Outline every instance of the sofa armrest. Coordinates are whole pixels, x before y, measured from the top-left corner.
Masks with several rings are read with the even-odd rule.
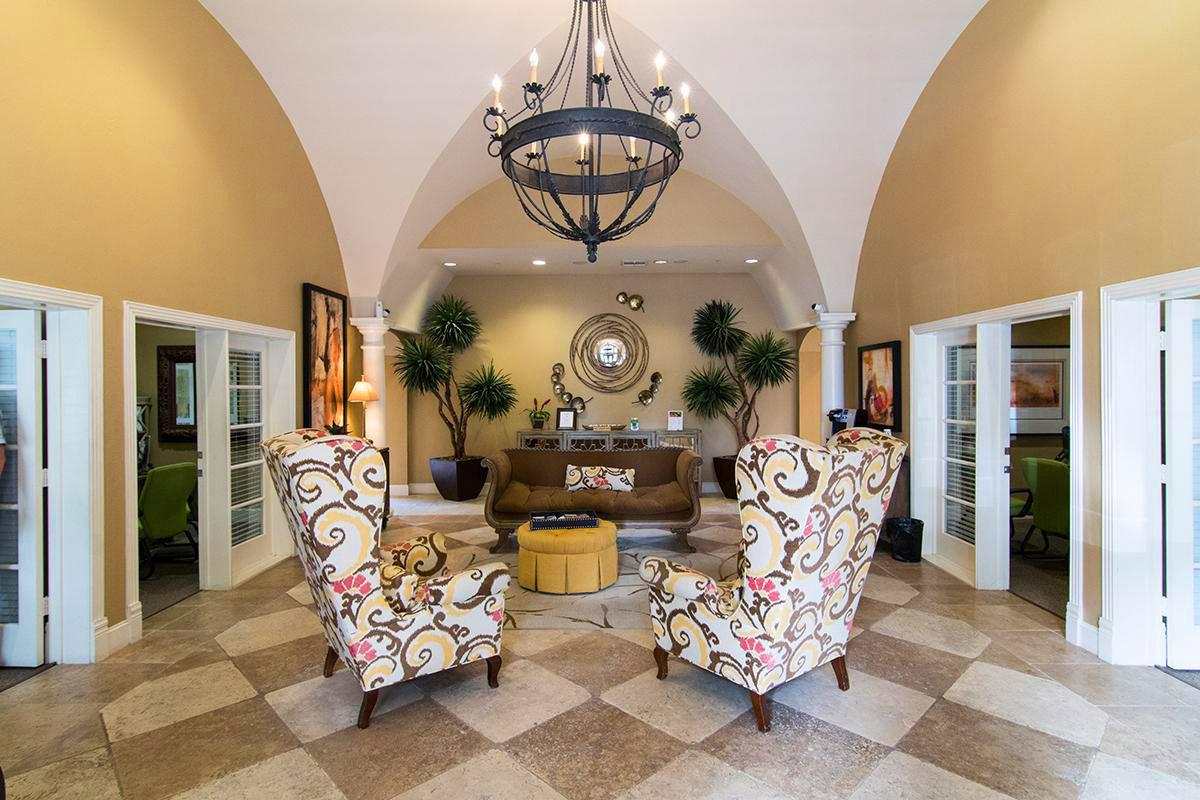
[[[712,593],[718,591],[717,583],[712,577],[673,562],[657,557],[647,557],[641,563],[638,573],[645,583],[667,593],[686,599],[701,599],[707,593]]]
[[[501,523],[495,513],[496,504],[509,485],[512,479],[512,464],[508,455],[502,450],[483,458],[483,463],[489,474],[489,483],[484,505],[485,521],[493,527],[499,528]]]
[[[381,557],[384,565],[401,569],[405,572],[426,578],[441,576],[445,571],[448,558],[448,553],[443,534],[435,533],[428,536],[419,536],[409,540],[381,548]]]
[[[507,565],[501,562],[491,562],[475,566],[453,575],[432,579],[423,583],[417,590],[417,602],[424,601],[431,605],[460,605],[477,598],[502,595],[509,585],[510,577]]]

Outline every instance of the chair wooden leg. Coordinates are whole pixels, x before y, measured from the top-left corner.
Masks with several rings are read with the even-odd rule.
[[[668,652],[656,644],[654,648],[654,658],[657,665],[657,677],[660,681],[668,676]]]
[[[358,729],[368,729],[370,722],[370,718],[378,700],[380,689],[376,689],[364,692],[360,708],[357,725]]]
[[[500,655],[495,655],[486,659],[487,665],[487,675],[488,685],[492,688],[499,688],[498,677],[502,664],[502,659]]]
[[[771,730],[769,705],[766,696],[750,690],[751,703],[756,717],[758,730],[765,733]]]
[[[502,552],[507,549],[508,542],[513,531],[513,528],[496,528],[495,531],[497,535],[497,541],[488,551],[494,554]]]
[[[686,553],[692,553],[696,552],[696,548],[689,543],[687,537],[692,528],[674,528],[670,530],[676,536],[676,541],[682,551]]]
[[[331,647],[327,647],[327,652],[325,658],[323,669],[323,675],[326,679],[332,676],[336,667],[338,660],[338,656],[335,650]]]
[[[846,692],[850,687],[847,665],[846,666],[845,655],[832,659],[831,663],[836,676],[839,689]]]

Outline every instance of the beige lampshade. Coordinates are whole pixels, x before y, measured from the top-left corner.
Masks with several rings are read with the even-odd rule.
[[[372,384],[363,378],[356,382],[348,398],[352,402],[362,402],[377,401],[379,397]]]

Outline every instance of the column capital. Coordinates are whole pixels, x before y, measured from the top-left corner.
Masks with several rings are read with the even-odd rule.
[[[852,322],[856,319],[856,312],[821,312],[818,316],[818,320],[815,324],[818,329],[825,330],[831,329],[836,330],[843,330]]]
[[[388,318],[372,317],[352,317],[348,320],[363,335],[364,345],[381,345],[385,335],[391,328]]]

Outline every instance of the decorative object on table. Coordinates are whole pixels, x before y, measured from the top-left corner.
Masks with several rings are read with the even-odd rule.
[[[577,423],[577,410],[571,407],[557,409],[556,414],[556,430],[575,430]]]
[[[348,397],[348,401],[360,403],[364,405],[364,438],[370,439],[370,432],[366,430],[366,425],[365,404],[369,402],[375,402],[379,400],[379,396],[373,385],[363,375],[353,386]]]
[[[637,398],[633,403],[635,405],[640,404],[646,406],[651,405],[659,392],[663,381],[662,373],[657,371],[651,374],[650,381],[650,385],[648,389],[639,391]]]
[[[443,498],[456,501],[473,499],[480,493],[486,476],[481,457],[466,455],[466,442],[469,420],[476,416],[493,422],[511,411],[517,406],[516,391],[508,374],[498,371],[493,363],[476,368],[460,379],[455,374],[455,358],[472,346],[480,334],[481,326],[476,312],[465,300],[446,293],[429,308],[423,321],[421,335],[405,339],[401,344],[395,364],[395,371],[402,385],[419,393],[432,395],[437,399],[439,415],[450,432],[452,455],[429,459],[433,480]]]
[[[639,310],[645,313],[644,302],[644,298],[638,294],[629,294],[621,290],[616,296],[617,302],[621,304],[627,304],[631,310],[637,311]]]
[[[137,461],[139,475],[145,474],[150,467],[149,454],[151,437],[149,428],[150,424],[149,420],[153,400],[148,396],[137,396],[135,414]]]
[[[193,345],[167,346],[157,347],[157,389],[158,435],[161,442],[188,442],[193,443],[197,441],[197,423],[195,349]]]
[[[470,569],[453,575],[447,569],[448,554],[443,534],[411,537],[400,545],[382,545],[380,520],[388,492],[379,477],[385,466],[380,453],[363,439],[329,439],[312,430],[298,430],[272,438],[261,445],[327,643],[322,675],[330,678],[340,660],[362,693],[357,726],[366,729],[382,688],[480,660],[486,661],[489,686],[497,688],[505,607],[504,594],[510,580],[507,565],[497,562],[470,565]]]
[[[521,99],[508,108],[502,103],[500,77],[493,76],[491,103],[482,119],[489,136],[487,153],[500,159],[501,171],[511,180],[518,200],[529,218],[559,238],[584,243],[589,262],[595,262],[600,243],[621,239],[649,220],[683,157],[680,131],[690,140],[698,136],[702,127],[690,106],[690,86],[681,84],[682,114],[673,109],[674,93],[664,80],[665,56],[657,54],[655,87],[646,92],[632,75],[612,28],[606,0],[575,0],[565,50],[544,84],[538,81],[538,51],[530,53],[531,79],[523,85]],[[605,48],[618,85],[609,90],[613,75],[604,71]],[[581,95],[577,106],[567,97],[573,84]],[[575,215],[576,199],[591,212]],[[620,107],[627,98],[631,108]],[[602,222],[601,211],[610,218]]]
[[[581,510],[579,511],[536,511],[530,513],[529,525],[531,530],[596,528],[600,519],[593,510]]]
[[[707,366],[692,370],[685,382],[682,397],[689,411],[705,419],[723,418],[732,426],[739,451],[758,434],[760,421],[756,405],[762,389],[781,385],[794,379],[797,369],[797,351],[795,346],[773,331],[751,334],[742,328],[738,320],[741,310],[726,300],[710,300],[695,311],[691,333],[692,342],[710,361]],[[732,500],[736,497],[735,456],[714,456],[714,472],[724,495]]]
[[[348,323],[347,302],[345,295],[306,282],[302,288],[303,318],[303,379],[305,390],[303,421],[305,427],[346,429],[346,404],[348,393],[348,376],[346,360],[347,327]]]
[[[684,427],[684,412],[681,410],[668,410],[667,430],[671,432],[683,431]]]
[[[550,413],[545,410],[547,405],[551,402],[549,397],[540,404],[535,397],[531,408],[526,410],[532,428],[536,430],[542,429],[546,421],[550,418]]]
[[[1068,423],[1070,395],[1069,366],[1070,351],[1068,347],[1045,346],[1024,346],[1011,348],[1011,417],[1010,432],[1014,434],[1060,434]]]
[[[575,395],[566,388],[562,381],[565,369],[562,363],[556,363],[552,366],[551,375],[552,389],[555,395],[563,404],[571,406],[580,414],[585,413],[587,404],[594,398],[584,399]]]
[[[899,340],[859,347],[858,353],[859,364],[858,377],[859,406],[866,412],[865,426],[880,430],[888,429],[896,431],[901,430],[901,344]]]
[[[769,690],[827,663],[831,665],[842,692],[850,689],[846,649],[878,536],[907,445],[899,439],[860,429],[838,433],[825,448],[792,436],[770,436],[752,441],[738,453],[739,498],[743,524],[737,576],[723,581],[656,556],[643,558],[638,572],[647,586],[658,679],[667,679],[670,654],[748,689],[760,732],[770,731]]]
[[[619,431],[624,430],[627,426],[624,424],[612,423],[596,423],[584,425],[584,429],[588,431],[604,432]]]
[[[651,447],[646,448],[590,451],[512,448],[494,453],[484,460],[491,475],[484,507],[485,520],[498,534],[492,553],[505,549],[512,533],[528,520],[531,512],[554,508],[561,511],[594,510],[606,520],[618,522],[622,529],[665,529],[675,533],[679,548],[693,553],[686,536],[699,522],[701,513],[699,483],[701,459],[694,451],[680,447]],[[636,469],[638,488],[634,493],[588,490],[567,493],[561,486],[569,464]],[[565,438],[580,436],[619,437],[623,434],[588,434],[567,432],[561,435]]]
[[[526,522],[516,530],[519,545],[518,564],[518,582],[525,589],[544,593],[563,594],[590,593],[606,588],[616,582],[618,574],[617,528],[612,521],[598,519],[594,527],[533,530],[531,522]]]
[[[566,469],[564,487],[569,493],[586,490],[625,492],[632,492],[635,487],[635,469],[600,465],[581,466],[569,463]]]
[[[570,348],[570,359],[573,370],[582,382],[589,387],[605,393],[618,393],[638,384],[646,370],[649,358],[649,349],[645,334],[635,322],[620,314],[604,313],[592,316],[582,323],[573,337]]]
[[[640,420],[636,417],[632,417],[629,422],[628,427],[631,432],[636,432],[640,430]]]

